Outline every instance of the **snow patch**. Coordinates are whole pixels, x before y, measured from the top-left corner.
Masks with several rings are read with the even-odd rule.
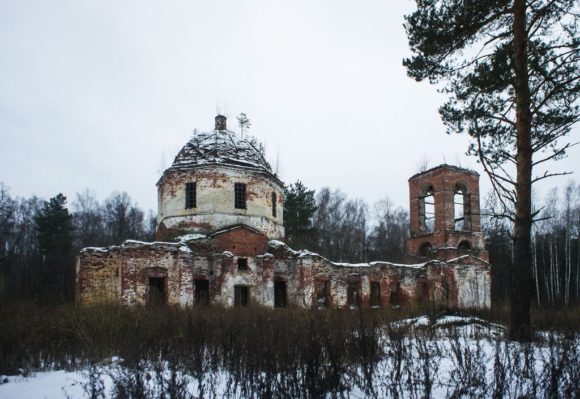
[[[195,240],[205,239],[209,237],[203,234],[193,233],[191,234],[187,234],[176,237],[176,241],[183,243]]]

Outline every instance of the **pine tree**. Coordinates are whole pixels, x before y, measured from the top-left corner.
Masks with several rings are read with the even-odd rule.
[[[55,301],[67,301],[73,299],[74,271],[72,259],[72,219],[66,207],[66,196],[59,194],[49,200],[44,202],[43,206],[35,218],[36,231],[43,258],[43,271],[42,275],[43,287],[41,287],[44,299]]]
[[[510,339],[530,340],[530,303],[532,290],[531,253],[532,201],[532,183],[555,174],[545,170],[534,177],[533,168],[544,167],[544,162],[562,157],[570,145],[558,142],[580,118],[580,111],[578,106],[580,69],[578,27],[580,6],[576,0],[416,0],[417,11],[407,16],[405,27],[414,56],[403,61],[409,75],[419,81],[425,79],[435,84],[440,83],[450,99],[439,110],[449,132],[468,133],[473,139],[468,151],[477,157],[492,180],[493,187],[503,203],[504,215],[514,222],[514,266],[512,272]]]
[[[314,196],[315,190],[308,190],[299,180],[286,188],[284,207],[284,222],[286,233],[286,238],[290,246],[296,248],[312,247],[315,239],[315,230],[312,224],[312,218],[317,208]]]

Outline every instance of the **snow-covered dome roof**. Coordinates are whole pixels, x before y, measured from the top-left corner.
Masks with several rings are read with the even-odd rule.
[[[264,148],[262,144],[255,138],[246,134],[242,136],[232,131],[226,129],[225,122],[225,117],[219,115],[216,118],[216,129],[208,132],[200,133],[196,132],[189,142],[183,147],[176,157],[172,165],[168,170],[183,169],[188,169],[191,167],[213,164],[220,164],[238,166],[259,169],[272,173],[270,164],[266,161]]]

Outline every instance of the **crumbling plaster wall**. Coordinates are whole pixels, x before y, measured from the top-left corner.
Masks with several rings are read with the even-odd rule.
[[[284,237],[283,216],[283,188],[274,177],[258,170],[224,165],[213,165],[187,170],[168,170],[158,184],[158,239],[163,240],[183,234],[194,232],[208,234],[226,227],[239,224],[244,224],[262,232],[271,239],[279,239]],[[246,209],[238,209],[234,207],[234,183],[246,183]],[[185,209],[185,184],[189,182],[196,182],[196,208]],[[272,192],[276,193],[276,217],[272,211]]]

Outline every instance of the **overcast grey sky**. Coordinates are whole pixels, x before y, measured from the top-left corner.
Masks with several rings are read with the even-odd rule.
[[[72,200],[76,192],[89,188],[102,200],[115,190],[126,191],[143,208],[156,210],[156,183],[164,154],[168,162],[189,139],[193,129],[211,130],[217,110],[229,117],[229,127],[235,130],[235,116],[244,111],[252,121],[251,133],[263,141],[273,166],[279,158],[279,175],[287,184],[300,179],[310,188],[330,187],[342,189],[350,198],[362,198],[371,204],[387,195],[398,205],[408,208],[407,180],[425,157],[431,166],[446,162],[482,171],[472,157],[465,156],[467,136],[447,136],[437,111],[444,99],[433,86],[407,78],[401,59],[410,55],[403,27],[403,15],[413,11],[413,0],[215,0],[211,1],[1,0],[0,11],[0,180],[10,187],[13,195],[50,197],[62,192]],[[553,166],[555,170],[580,171],[579,148],[575,148],[567,159]],[[549,180],[548,186],[563,185],[570,177]],[[490,188],[487,177],[481,174],[482,193]],[[571,139],[579,140],[577,127]]]

